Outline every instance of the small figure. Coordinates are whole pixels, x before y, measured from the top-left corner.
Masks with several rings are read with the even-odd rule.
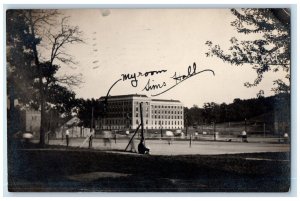
[[[67,128],[66,132],[65,136],[66,134],[66,143],[68,148],[69,144],[69,130]]]
[[[141,141],[138,146],[138,152],[141,154],[149,154],[150,153],[150,149],[145,146],[144,142]]]
[[[103,140],[105,148],[107,144],[108,143],[111,148],[111,135],[112,137],[111,131],[104,131],[104,137]]]
[[[242,134],[242,142],[247,142],[248,144],[247,135],[246,131],[243,131]]]
[[[171,145],[173,140],[174,135],[172,131],[166,131],[166,133],[168,145]]]
[[[134,139],[131,140],[132,136],[132,134],[131,136],[129,131],[126,131],[126,136],[128,136],[128,139],[130,143],[130,152],[136,153],[137,152],[135,146]]]
[[[93,136],[91,134],[89,137],[89,148],[92,148],[92,144]]]
[[[283,135],[284,139],[284,143],[288,143],[289,139],[288,133],[284,133],[284,137]]]
[[[197,130],[194,134],[196,140],[197,138],[198,140],[198,134]]]

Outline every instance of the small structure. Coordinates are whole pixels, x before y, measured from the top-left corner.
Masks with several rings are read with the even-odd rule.
[[[21,118],[21,130],[24,132],[29,132],[33,134],[32,138],[37,139],[39,138],[40,129],[41,119],[41,115],[40,111],[33,110],[31,109],[27,109],[29,110],[25,110],[21,111],[20,120]]]

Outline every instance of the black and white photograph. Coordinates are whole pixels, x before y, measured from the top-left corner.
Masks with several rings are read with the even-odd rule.
[[[291,115],[291,71],[291,13],[291,7],[275,7],[182,8],[125,8],[27,9],[7,9],[5,14],[6,78],[6,105],[7,183],[7,192],[19,192],[141,192],[154,193],[158,192],[237,193],[289,193],[291,189],[291,154],[293,137]]]

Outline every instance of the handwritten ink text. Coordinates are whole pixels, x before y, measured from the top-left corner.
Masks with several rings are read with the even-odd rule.
[[[133,87],[137,87],[138,85],[138,79],[136,78],[144,76],[143,77],[153,76],[154,75],[164,73],[168,71],[166,70],[160,70],[158,71],[149,71],[144,73],[140,72],[139,71],[137,75],[136,73],[130,74],[131,73],[125,74],[121,74],[122,78],[123,81],[127,80],[131,80],[131,84]]]

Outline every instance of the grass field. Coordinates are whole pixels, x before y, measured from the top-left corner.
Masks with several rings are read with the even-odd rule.
[[[13,152],[9,152],[8,169],[8,189],[12,192],[26,192],[30,191],[39,192],[71,192],[75,191],[94,192],[209,192],[285,192],[289,191],[290,185],[290,152],[256,153],[209,155],[178,155],[174,156],[154,155],[142,155],[126,152],[106,152],[97,150],[93,150],[74,148],[67,148],[60,146],[49,146],[43,149],[35,148],[29,148]]]

